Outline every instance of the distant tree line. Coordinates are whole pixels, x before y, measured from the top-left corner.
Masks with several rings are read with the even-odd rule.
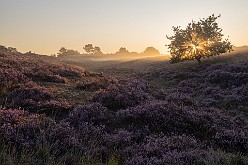
[[[111,53],[113,56],[113,54],[118,55],[130,55],[130,56],[135,54],[138,55],[147,55],[145,56],[154,55],[160,55],[160,51],[153,47],[148,47],[142,52],[141,53],[133,52],[128,51],[125,47],[121,47],[116,53]],[[101,48],[97,46],[93,46],[93,44],[87,44],[82,48],[85,50],[86,54],[91,55],[107,55],[103,53],[102,54]],[[84,55],[79,52],[79,51],[71,49],[66,49],[65,47],[61,47],[61,48],[57,54],[58,57],[65,57],[73,55]]]
[[[93,44],[88,44],[84,46],[84,50],[89,54],[103,54],[101,51],[100,47],[95,46],[94,48]]]
[[[2,45],[0,45],[0,53],[13,53],[16,54],[21,52],[18,52],[16,48],[10,47],[6,47]]]
[[[72,55],[80,55],[80,52],[76,50],[70,49],[66,49],[65,47],[61,47],[61,48],[57,54],[58,57],[62,57]]]
[[[16,48],[11,47],[7,47],[3,45],[0,45],[0,53],[2,54],[6,54],[7,53],[8,54],[9,53],[17,55],[23,54],[24,55],[41,55],[34,52],[30,51],[29,51],[25,53],[23,53],[19,52]]]
[[[93,46],[93,44],[87,44],[82,48],[84,49],[86,53],[81,54],[79,51],[71,49],[68,49],[62,46],[57,54],[53,54],[50,56],[57,57],[66,57],[74,55],[108,55],[103,53],[102,54],[101,48],[97,46]],[[160,54],[159,50],[158,50],[153,47],[148,47],[142,52],[141,53],[133,52],[128,51],[125,47],[121,47],[117,52],[113,53],[110,54],[114,55],[129,55],[131,56],[135,54],[138,55],[148,55],[146,56],[153,55],[160,55]],[[18,49],[11,47],[7,47],[3,45],[0,45],[0,53],[7,53],[18,54],[22,54],[22,53],[16,50]],[[34,52],[30,51],[23,53],[23,54],[28,55],[39,55]]]

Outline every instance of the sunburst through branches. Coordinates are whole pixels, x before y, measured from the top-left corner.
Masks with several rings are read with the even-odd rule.
[[[221,33],[222,29],[217,26],[216,19],[221,16],[216,17],[213,15],[206,18],[208,19],[203,19],[196,23],[196,22],[189,23],[185,30],[184,30],[179,27],[173,27],[173,32],[174,30],[175,35],[167,38],[171,40],[171,44],[167,45],[169,48],[172,56],[171,63],[175,63],[187,60],[192,60],[196,59],[201,64],[201,58],[209,57],[221,54],[232,50],[232,46],[228,39],[222,41],[223,34]]]

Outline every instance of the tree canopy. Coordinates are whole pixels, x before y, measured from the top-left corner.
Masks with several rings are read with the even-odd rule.
[[[0,45],[0,53],[11,53],[18,54],[19,53],[16,48],[10,47],[5,47],[4,45]]]
[[[147,47],[143,53],[149,55],[160,55],[160,54],[159,50],[155,49],[157,48],[151,47]]]
[[[187,25],[186,29],[183,29],[179,26],[173,27],[174,36],[166,37],[172,42],[168,46],[171,56],[172,56],[170,62],[175,63],[181,62],[187,60],[197,60],[200,64],[202,58],[210,57],[224,53],[232,50],[232,44],[228,39],[222,40],[223,37],[222,30],[218,25],[216,21],[220,16],[215,16],[214,14],[205,19],[201,19],[197,22],[193,21]]]
[[[116,53],[117,54],[126,54],[130,52],[125,48],[125,47],[121,47]]]
[[[88,44],[86,45],[85,45],[83,49],[89,54],[102,54],[100,47],[96,46],[94,48],[93,44]]]
[[[66,49],[65,47],[61,47],[61,49],[60,49],[58,54],[57,52],[58,57],[63,57],[73,55],[80,55],[80,52],[76,50],[70,49]]]

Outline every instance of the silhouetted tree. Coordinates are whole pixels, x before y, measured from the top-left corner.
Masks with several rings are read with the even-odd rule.
[[[94,50],[93,54],[102,54],[100,47],[96,47],[98,46],[94,47]]]
[[[160,55],[160,54],[159,50],[158,50],[153,47],[147,47],[143,53],[149,55]]]
[[[9,53],[18,54],[19,53],[16,48],[10,47],[6,47],[2,45],[0,45],[0,53]]]
[[[59,57],[62,57],[72,55],[80,55],[80,52],[76,50],[70,49],[66,49],[65,47],[61,47],[61,50],[60,48],[59,53],[57,53],[58,58]]]
[[[85,45],[83,49],[88,53],[90,54],[90,53],[94,52],[94,48],[92,44],[88,44],[86,45]]]
[[[119,54],[118,53],[122,54],[129,53],[129,52],[125,47],[121,47],[118,52],[115,53]]]
[[[23,54],[27,55],[37,55],[35,52],[29,51]]]
[[[17,49],[12,47],[9,47],[7,48],[9,52],[14,53],[18,53]]]
[[[1,45],[0,46],[0,53],[7,52],[8,50],[5,46]]]
[[[86,45],[85,45],[83,49],[89,54],[102,54],[100,47],[95,46],[95,48],[92,44],[88,44]]]
[[[67,50],[65,47],[61,47],[60,51],[59,49],[59,54],[64,54],[68,51]]]
[[[170,50],[172,56],[170,62],[173,63],[181,62],[187,60],[192,60],[196,59],[201,64],[201,58],[209,57],[221,54],[232,50],[232,46],[230,42],[227,38],[222,42],[223,33],[222,35],[222,30],[215,21],[220,17],[220,15],[215,18],[214,14],[205,19],[201,19],[198,22],[192,21],[192,23],[189,23],[185,30],[179,26],[173,27],[174,35],[170,37],[166,36],[172,42],[168,46]]]

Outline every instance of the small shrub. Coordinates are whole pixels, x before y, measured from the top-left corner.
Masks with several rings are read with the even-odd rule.
[[[71,123],[73,126],[78,128],[81,123],[88,122],[96,124],[106,123],[108,119],[107,112],[107,108],[102,106],[100,103],[91,103],[84,105],[80,105],[74,108],[74,110],[70,113],[68,119],[67,117],[67,121]]]
[[[128,81],[122,80],[124,81],[119,81],[119,83],[110,85],[105,89],[100,91],[93,97],[92,101],[95,102],[99,102],[101,103],[109,109],[115,111],[119,110],[120,109],[125,109],[129,107],[132,107],[145,102],[153,98],[150,94],[150,90],[149,86],[146,82],[137,80],[126,80]]]
[[[81,81],[77,82],[76,87],[74,88],[81,90],[92,91],[96,91],[102,89],[106,89],[109,84],[111,84],[111,81],[108,80],[104,78],[105,79],[93,79],[86,81]]]

